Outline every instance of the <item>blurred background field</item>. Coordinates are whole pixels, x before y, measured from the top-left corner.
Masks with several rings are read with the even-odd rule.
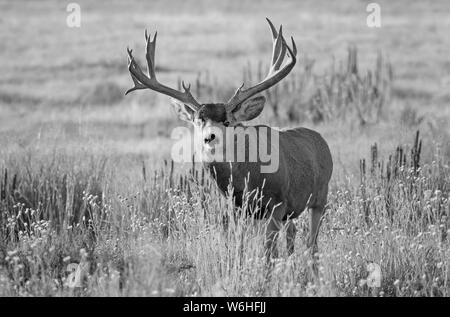
[[[369,295],[367,288],[358,289],[361,261],[349,259],[365,250],[379,261],[383,258],[391,279],[382,290],[391,295],[448,295],[448,243],[433,235],[448,215],[450,136],[450,61],[448,54],[450,43],[450,3],[446,1],[377,1],[381,8],[381,28],[368,28],[366,22],[368,1],[329,2],[325,1],[151,1],[77,1],[81,8],[81,28],[69,28],[66,24],[68,1],[0,1],[0,169],[2,178],[1,231],[5,238],[0,247],[0,284],[4,282],[3,294],[73,294],[51,281],[64,278],[64,258],[70,255],[77,262],[82,261],[79,248],[89,249],[90,260],[120,272],[122,286],[101,288],[99,282],[101,272],[91,268],[92,278],[86,292],[91,295],[162,295],[258,295]],[[230,213],[230,208],[211,185],[198,184],[170,164],[171,130],[179,124],[167,98],[150,91],[142,91],[124,97],[124,92],[133,85],[126,66],[126,46],[134,48],[134,54],[143,66],[145,28],[151,33],[158,29],[157,72],[161,82],[176,87],[180,79],[191,82],[201,102],[224,102],[242,82],[257,82],[271,55],[270,33],[264,17],[270,17],[276,25],[283,24],[285,35],[294,37],[299,48],[299,61],[291,76],[267,94],[269,101],[261,117],[254,121],[281,127],[306,126],[319,131],[329,143],[334,160],[329,226],[325,225],[321,233],[323,250],[345,250],[324,260],[324,280],[331,283],[313,284],[304,272],[308,259],[303,253],[305,232],[299,231],[296,257],[281,262],[279,271],[271,281],[258,284],[256,272],[263,275],[265,268],[257,262],[255,272],[247,272],[262,251],[260,237],[243,229],[248,224],[238,223],[234,238],[221,236],[222,224],[215,217],[203,219],[203,210],[220,215]],[[365,212],[375,218],[377,207],[388,220],[392,209],[410,211],[425,210],[433,196],[438,213],[423,223],[410,218],[387,223],[378,219],[380,228],[398,229],[403,240],[384,255],[376,248],[365,247],[367,241],[392,241],[387,231],[364,228],[361,239],[352,232],[335,236],[336,222],[347,230],[368,226]],[[411,175],[421,184],[399,177],[394,185],[385,180],[387,163],[366,182],[363,176],[373,166],[395,159],[397,145],[402,145],[408,158],[418,129],[422,143],[420,158],[429,173],[420,178],[414,168]],[[22,210],[37,210],[39,221],[50,221],[50,230],[37,233],[46,235],[41,249],[19,237],[24,224],[8,222]],[[422,249],[406,256],[402,250],[421,232],[428,232],[431,238],[426,241],[433,251]],[[420,287],[402,290],[393,284],[398,279],[413,284],[426,273],[441,279],[436,288],[429,280]],[[107,224],[96,232],[81,217],[93,219],[95,209]],[[153,232],[155,221],[164,228],[171,228],[174,220],[166,218],[172,213],[182,212],[173,231],[160,228]],[[208,207],[197,204],[205,187],[211,200]],[[201,250],[201,244],[217,238],[217,250]],[[403,198],[398,190],[399,183],[415,187]],[[427,268],[430,253],[436,252],[433,273]],[[68,233],[62,229],[83,222],[79,231]],[[246,256],[250,262],[243,263],[239,248],[251,249]],[[367,200],[375,201],[380,194],[387,204],[360,203]],[[237,238],[257,236],[244,245]],[[40,260],[25,260],[27,251]],[[406,231],[406,224],[414,223],[414,232]],[[363,170],[361,159],[367,159],[367,171]],[[180,230],[181,218],[189,222]],[[249,293],[245,293],[244,283],[250,283]],[[22,254],[16,262],[10,260],[17,254]],[[303,214],[299,225],[308,221]],[[43,249],[56,244],[51,252]],[[392,204],[393,194],[399,201]]]
[[[396,129],[375,126],[367,132],[361,142],[393,142],[404,141],[405,127],[401,125],[401,117],[410,115],[425,116],[437,131],[448,133],[448,125],[440,122],[449,115],[450,83],[448,52],[450,23],[448,16],[449,9],[447,1],[413,2],[379,2],[382,9],[382,28],[369,28],[366,24],[366,1],[348,1],[341,3],[285,1],[281,3],[264,1],[257,4],[247,1],[211,4],[207,1],[170,1],[93,3],[81,1],[81,28],[66,27],[66,3],[58,1],[30,2],[1,2],[1,31],[0,38],[2,64],[0,94],[2,134],[11,135],[21,143],[35,143],[37,135],[42,138],[56,136],[64,143],[86,137],[91,141],[109,145],[119,152],[160,156],[161,151],[168,150],[171,146],[161,146],[170,132],[170,125],[179,124],[171,111],[167,98],[148,91],[124,97],[123,92],[131,85],[126,66],[126,46],[134,47],[137,58],[143,59],[144,29],[160,31],[157,53],[160,80],[176,86],[177,77],[194,84],[199,72],[209,72],[214,91],[220,95],[217,101],[224,101],[242,81],[242,70],[250,61],[255,69],[259,61],[268,62],[271,50],[270,34],[264,18],[269,15],[277,24],[284,23],[287,36],[294,35],[300,50],[300,63],[295,70],[300,73],[309,59],[314,61],[313,72],[319,75],[327,72],[334,59],[337,66],[341,62],[346,63],[348,46],[357,45],[360,73],[374,69],[379,51],[393,66],[394,80],[390,108],[384,115],[395,123]],[[355,135],[362,136],[359,130],[337,129],[326,124],[320,128],[331,143],[337,142],[334,151],[348,162],[348,155],[361,155],[353,152],[361,147],[348,148],[346,138],[355,141]],[[267,122],[272,114],[268,106],[261,121]],[[284,126],[295,126],[298,122],[282,122]],[[305,116],[303,109],[296,105],[301,117]],[[204,101],[210,101],[208,95],[199,97]],[[304,125],[312,124],[307,119]]]

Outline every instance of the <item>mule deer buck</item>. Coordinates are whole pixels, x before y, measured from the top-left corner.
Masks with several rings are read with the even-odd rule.
[[[242,195],[245,190],[258,190],[262,192],[262,211],[257,215],[268,219],[265,242],[267,256],[277,257],[276,238],[282,225],[286,225],[288,254],[293,254],[296,229],[292,220],[300,215],[306,207],[310,210],[310,230],[307,245],[314,254],[317,250],[317,237],[327,198],[329,181],[331,177],[333,165],[330,151],[326,142],[319,133],[302,127],[278,132],[278,169],[271,173],[261,173],[262,160],[250,161],[246,155],[244,161],[231,163],[224,161],[203,162],[210,171],[222,193],[227,193],[228,184],[232,186],[236,206],[242,206]],[[141,89],[149,89],[172,97],[172,103],[180,119],[190,122],[199,130],[204,153],[210,153],[219,150],[225,143],[215,131],[236,130],[239,126],[242,134],[246,128],[241,122],[255,119],[264,109],[265,97],[256,95],[272,87],[288,75],[296,63],[297,48],[291,36],[292,48],[288,45],[282,34],[282,26],[277,30],[267,18],[272,33],[273,47],[270,70],[263,81],[245,90],[241,85],[227,103],[211,103],[201,104],[192,96],[189,86],[182,82],[183,92],[165,86],[157,80],[155,72],[155,49],[157,32],[153,38],[145,32],[148,73],[144,74],[132,55],[132,50],[128,49],[128,68],[135,86],[125,93]],[[276,129],[261,125],[247,127],[256,129],[264,128],[271,133]],[[290,60],[282,65],[287,54]],[[244,143],[245,151],[249,151],[247,143]],[[266,137],[260,133],[257,139]],[[274,141],[268,140],[266,144]]]

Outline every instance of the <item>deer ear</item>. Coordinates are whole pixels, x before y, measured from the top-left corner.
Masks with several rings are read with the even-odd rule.
[[[248,121],[253,119],[257,117],[262,111],[266,100],[264,96],[259,96],[251,98],[245,101],[241,104],[236,107],[232,112],[236,121]]]
[[[194,110],[187,106],[183,103],[173,98],[171,98],[171,104],[177,115],[179,119],[189,122],[193,123],[194,114]]]

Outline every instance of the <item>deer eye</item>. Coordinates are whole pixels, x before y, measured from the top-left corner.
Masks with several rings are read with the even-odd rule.
[[[223,123],[225,127],[228,127],[230,125],[229,121],[224,121]]]

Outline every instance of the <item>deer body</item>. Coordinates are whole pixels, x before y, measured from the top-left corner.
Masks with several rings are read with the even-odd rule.
[[[286,212],[282,215],[283,219],[297,217],[305,208],[308,201],[313,205],[318,198],[319,192],[327,187],[332,171],[332,161],[330,152],[326,142],[317,132],[304,128],[296,128],[280,132],[280,168],[274,173],[261,173],[261,162],[250,163],[246,162],[235,162],[231,164],[227,162],[217,162],[205,163],[205,167],[209,169],[221,191],[226,194],[231,179],[237,206],[241,206],[241,194],[246,190],[261,189],[264,183],[264,193],[277,203],[286,202]],[[246,189],[246,177],[248,180]]]
[[[287,224],[287,244],[289,253],[293,253],[296,228],[291,220],[300,215],[306,207],[310,209],[310,233],[308,244],[314,253],[317,249],[317,236],[327,197],[329,180],[331,176],[333,165],[330,151],[326,142],[317,132],[304,128],[299,128],[276,132],[273,128],[261,125],[246,127],[265,132],[256,134],[258,149],[264,144],[266,148],[276,149],[278,166],[272,172],[262,172],[262,168],[265,163],[259,156],[257,160],[251,160],[249,143],[240,144],[232,142],[232,147],[227,146],[227,132],[234,131],[245,133],[246,129],[241,122],[249,121],[257,117],[264,108],[265,98],[257,95],[276,84],[288,75],[296,63],[297,48],[292,37],[292,48],[287,44],[282,34],[282,27],[277,31],[271,22],[267,19],[272,33],[273,47],[270,70],[266,78],[254,86],[243,90],[243,85],[237,89],[233,97],[226,103],[201,104],[190,94],[190,87],[182,83],[183,92],[168,87],[158,82],[155,72],[155,57],[156,33],[152,39],[145,32],[146,44],[146,58],[149,72],[144,74],[132,55],[132,51],[128,49],[128,68],[135,86],[126,93],[140,89],[150,89],[172,97],[173,105],[180,119],[190,122],[199,131],[202,153],[208,155],[218,151],[229,152],[245,151],[245,159],[229,161],[225,160],[206,161],[205,165],[211,172],[220,190],[225,194],[231,184],[236,205],[242,205],[242,195],[246,189],[247,193],[257,190],[262,196],[262,207],[256,217],[269,218],[266,233],[266,247],[268,256],[277,256],[275,244],[277,234],[283,224]],[[289,63],[282,64],[286,56],[289,56]],[[238,135],[230,138],[233,142]]]
[[[328,191],[328,184],[331,177],[333,165],[330,151],[326,142],[318,132],[304,128],[296,128],[279,132],[279,155],[280,159],[278,171],[271,173],[261,173],[262,162],[218,162],[205,163],[205,167],[210,171],[222,193],[226,194],[231,181],[235,203],[239,208],[242,204],[244,191],[262,193],[262,210],[253,215],[258,218],[266,218],[271,217],[268,236],[275,234],[288,220],[288,250],[291,254],[294,249],[293,243],[295,238],[295,228],[291,220],[296,218],[308,207],[311,211],[311,217],[315,216],[308,241],[309,246],[317,248],[316,243],[317,232],[319,228],[319,222],[325,208]],[[272,255],[277,252],[273,245],[274,239],[268,239],[267,246],[271,248]]]

